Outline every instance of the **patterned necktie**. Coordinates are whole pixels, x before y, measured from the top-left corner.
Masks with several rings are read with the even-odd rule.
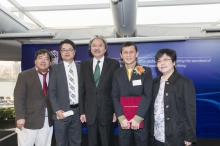
[[[126,70],[128,71],[128,77],[129,81],[130,81],[132,74],[132,70],[134,70],[130,68]]]
[[[48,89],[46,80],[46,76],[48,72],[47,71],[44,75],[39,69],[38,72],[38,73],[42,75],[43,75],[43,92],[45,96],[47,95],[47,91]]]
[[[75,94],[76,96],[75,91],[75,86],[74,88],[75,85],[74,80],[74,76],[73,72],[72,65],[68,65],[69,69],[68,76],[69,92],[69,96],[70,104],[71,105],[77,102],[76,101]]]
[[[100,61],[97,61],[96,68],[95,66],[94,78],[95,84],[97,88],[99,82],[100,76],[100,69],[99,65]]]

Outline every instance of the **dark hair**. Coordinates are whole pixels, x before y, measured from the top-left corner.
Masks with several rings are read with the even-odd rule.
[[[60,42],[60,51],[62,49],[62,45],[65,44],[69,44],[73,47],[74,51],[76,48],[75,47],[75,43],[72,41],[68,39],[66,39]]]
[[[158,50],[158,51],[155,56],[155,61],[157,62],[159,59],[160,58],[165,54],[171,58],[172,62],[176,62],[177,58],[176,51],[168,48],[166,48],[162,49]]]
[[[138,51],[137,47],[135,43],[128,41],[130,42],[126,42],[122,44],[120,53],[122,53],[122,49],[125,47],[134,46],[137,53]]]
[[[91,45],[94,39],[101,39],[103,42],[105,46],[106,51],[107,49],[108,45],[107,47],[107,42],[105,38],[102,36],[96,35],[92,37],[89,42],[89,51],[91,49]]]
[[[42,49],[38,50],[35,54],[35,61],[39,55],[47,53],[45,54],[49,54],[48,55],[51,63],[52,59],[52,54],[50,53],[51,52],[46,49]]]

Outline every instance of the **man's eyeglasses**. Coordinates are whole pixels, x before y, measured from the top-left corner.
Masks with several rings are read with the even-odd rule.
[[[64,50],[66,49],[61,49],[61,52],[65,53],[63,52],[68,52],[68,53],[73,51],[75,49],[70,49]]]
[[[105,46],[102,44],[96,45],[92,44],[94,45],[91,45],[91,47],[96,48],[96,47],[100,47],[101,48]]]
[[[166,63],[170,60],[172,59],[162,59],[164,60],[159,60],[158,59],[157,64],[161,64],[162,62]]]

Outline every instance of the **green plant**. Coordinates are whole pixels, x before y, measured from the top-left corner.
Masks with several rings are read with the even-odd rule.
[[[0,121],[5,121],[6,119],[6,121],[10,119],[14,119],[15,117],[15,112],[14,108],[0,108]]]

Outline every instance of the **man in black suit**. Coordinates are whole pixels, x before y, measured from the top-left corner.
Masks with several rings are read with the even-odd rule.
[[[100,145],[99,142],[103,146],[113,146],[112,141],[113,143],[113,124],[116,120],[114,115],[113,102],[111,97],[112,83],[113,74],[116,69],[119,68],[119,62],[115,60],[105,57],[104,55],[107,49],[107,45],[106,40],[100,36],[96,36],[91,39],[89,43],[89,47],[91,52],[94,57],[88,60],[81,63],[81,67],[80,88],[80,118],[81,122],[87,122],[88,136],[88,140],[89,146],[95,146]]]
[[[80,68],[80,66],[74,62],[74,58],[76,50],[74,42],[70,40],[66,39],[66,40],[60,42],[60,48],[61,56],[64,61],[56,65],[52,66],[52,70],[50,80],[49,92],[49,96],[53,112],[53,117],[55,128],[55,134],[56,142],[57,146],[68,146],[66,145],[75,146],[81,146],[82,126],[79,115],[78,99],[79,95],[78,79]],[[70,116],[67,116],[63,113],[68,111],[74,114]]]
[[[119,122],[118,131],[119,142],[120,146],[129,146],[131,142],[132,136],[134,136],[134,140],[136,145],[141,146],[147,146],[149,139],[149,109],[152,97],[152,73],[149,67],[142,66],[138,65],[136,60],[138,53],[137,46],[132,42],[126,42],[122,45],[120,54],[126,66],[120,68],[116,70],[113,77],[112,92],[112,96],[114,104],[114,109]],[[135,97],[136,96],[142,97],[137,109],[136,113],[131,120],[126,119],[122,107],[120,103],[120,97],[129,98]],[[143,128],[139,128],[140,124],[143,120]]]

